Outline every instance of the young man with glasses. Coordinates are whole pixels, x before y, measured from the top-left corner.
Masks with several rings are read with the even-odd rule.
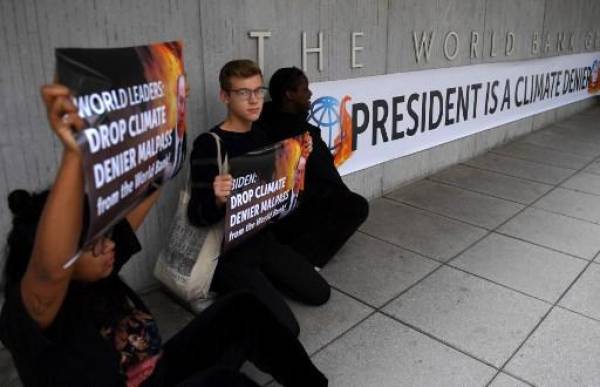
[[[299,326],[293,314],[278,290],[298,301],[312,305],[321,305],[329,299],[331,288],[307,260],[288,246],[280,244],[268,228],[221,256],[210,288],[220,294],[241,290],[248,290],[254,293],[295,336],[299,333]],[[230,159],[268,144],[268,140],[264,132],[258,129],[255,124],[262,110],[266,89],[263,85],[262,73],[258,66],[250,60],[236,60],[227,63],[220,71],[220,100],[227,106],[227,115],[223,121],[210,130],[222,139],[222,146]],[[191,157],[191,183],[192,191],[188,209],[188,216],[192,225],[203,226],[214,224],[224,217],[226,200],[231,193],[233,180],[230,174],[218,175],[217,152],[214,137],[204,132],[194,142]]]

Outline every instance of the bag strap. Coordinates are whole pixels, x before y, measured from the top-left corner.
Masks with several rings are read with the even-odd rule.
[[[228,156],[226,152],[223,160],[222,152],[221,139],[217,134],[212,132],[208,132],[215,140],[217,151],[217,160],[218,170],[220,175],[226,173],[228,173],[229,169],[229,163]],[[184,186],[184,191],[189,195],[191,195],[191,175],[190,178],[186,179]]]
[[[215,140],[216,145],[217,149],[217,159],[219,174],[220,175],[227,173],[228,173],[229,169],[229,165],[228,156],[226,152],[224,158],[223,158],[222,154],[221,139],[217,134],[213,132],[209,132],[209,134],[211,134]]]

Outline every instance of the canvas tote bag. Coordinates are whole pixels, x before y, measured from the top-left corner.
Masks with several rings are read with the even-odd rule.
[[[173,223],[171,227],[167,246],[160,251],[154,270],[155,277],[177,296],[189,303],[209,297],[209,289],[218,260],[220,254],[223,236],[223,220],[206,227],[195,227],[189,221],[187,215],[187,209],[190,197],[189,182],[186,189],[180,192],[179,202]],[[214,137],[217,148],[217,159],[219,174],[227,173],[229,169],[227,153],[222,159],[221,141],[217,134],[210,132],[208,133]]]

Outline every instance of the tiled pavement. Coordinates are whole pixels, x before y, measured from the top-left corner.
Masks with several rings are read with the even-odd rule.
[[[322,272],[334,288],[329,304],[315,308],[290,302],[302,326],[301,340],[320,369],[329,377],[331,386],[581,386],[600,386],[600,170],[600,107],[596,107],[480,156],[391,193],[371,203],[371,215],[359,231]],[[158,292],[146,296],[167,337],[193,317]],[[6,351],[0,351],[0,385],[19,386]],[[276,386],[268,377],[248,365],[245,369],[260,383]]]

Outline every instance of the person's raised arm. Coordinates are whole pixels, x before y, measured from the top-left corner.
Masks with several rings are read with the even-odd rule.
[[[73,267],[64,270],[63,266],[77,251],[82,228],[82,216],[84,200],[84,189],[81,153],[75,139],[74,132],[83,128],[83,123],[71,99],[69,91],[66,87],[59,85],[42,86],[42,96],[47,109],[49,122],[53,130],[63,144],[63,155],[57,174],[39,221],[32,253],[26,272],[21,282],[21,292],[24,305],[31,317],[43,328],[49,326],[53,321],[64,299],[73,270]]]

